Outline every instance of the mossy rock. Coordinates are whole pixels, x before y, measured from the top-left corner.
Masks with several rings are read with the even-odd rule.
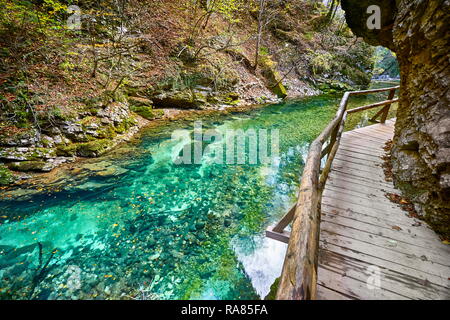
[[[282,78],[276,69],[276,63],[271,60],[270,56],[266,56],[261,58],[259,63],[262,69],[262,74],[267,80],[269,89],[280,98],[284,98],[287,97],[287,91],[282,82]]]
[[[98,138],[101,139],[112,139],[117,136],[116,127],[113,126],[113,125],[109,125],[105,127],[103,127],[97,130]]]
[[[132,111],[146,119],[151,120],[155,119],[156,118],[160,117],[165,113],[161,110],[153,110],[152,107],[140,106],[136,107],[132,107],[131,109]]]
[[[221,96],[217,99],[218,101],[228,105],[235,105],[239,103],[239,94],[235,92],[230,92]],[[211,100],[210,98],[209,100]]]
[[[277,84],[272,88],[272,92],[278,96],[279,98],[283,98],[287,97],[287,91],[285,87],[281,82],[277,82]]]
[[[11,184],[15,180],[13,175],[9,170],[7,167],[2,164],[0,164],[0,185],[6,185]]]
[[[7,165],[12,170],[24,172],[33,171],[41,172],[42,171],[46,171],[45,168],[48,164],[44,161],[25,161],[21,162],[13,162]]]
[[[124,119],[119,125],[118,125],[114,127],[114,131],[117,133],[122,134],[124,133],[133,126],[137,123],[136,119],[132,117]]]
[[[153,100],[158,107],[167,108],[190,109],[199,109],[207,103],[207,98],[202,93],[198,92],[192,92],[191,90],[185,89],[187,90],[179,91],[163,92],[153,97]]]
[[[107,151],[113,143],[111,140],[107,139],[102,139],[98,140],[92,141],[85,143],[81,143],[77,145],[77,155],[81,156],[82,157],[97,157],[101,155]]]
[[[70,157],[75,156],[77,152],[78,144],[72,143],[74,144],[63,145],[59,145],[56,150],[56,152],[57,156],[61,156]]]

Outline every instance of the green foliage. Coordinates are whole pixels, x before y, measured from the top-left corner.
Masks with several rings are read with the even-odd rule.
[[[207,11],[212,12],[219,13],[228,20],[232,22],[236,22],[238,21],[236,17],[238,13],[242,10],[245,3],[245,1],[241,0],[212,0],[208,2]]]
[[[374,63],[375,64],[374,75],[387,75],[393,78],[398,77],[400,73],[399,65],[397,60],[395,54],[388,49],[383,47],[377,47],[377,48],[373,57]]]
[[[275,300],[276,298],[276,294],[279,286],[280,278],[281,277],[277,278],[276,278],[274,282],[271,286],[270,288],[270,292],[268,294],[265,298],[265,300]]]
[[[314,75],[317,75],[321,73],[328,72],[331,70],[333,57],[332,53],[321,51],[314,52],[310,50],[311,56],[311,64],[312,70]]]

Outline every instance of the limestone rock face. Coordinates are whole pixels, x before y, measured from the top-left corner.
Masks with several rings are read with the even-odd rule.
[[[353,31],[371,44],[387,46],[397,53],[401,71],[401,81],[400,104],[398,112],[392,159],[396,185],[414,202],[417,210],[437,231],[446,236],[450,237],[450,117],[449,94],[450,70],[449,61],[450,33],[448,33],[448,23],[450,19],[450,0],[342,0],[342,6],[346,13],[346,18]],[[374,4],[380,5],[382,14],[382,30],[368,30],[366,23],[369,14],[366,13],[367,7]]]

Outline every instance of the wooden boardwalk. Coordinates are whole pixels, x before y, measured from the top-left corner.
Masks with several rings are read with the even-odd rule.
[[[386,142],[393,137],[394,121],[390,120],[383,124],[377,124],[344,133],[322,196],[321,209],[319,262],[317,278],[317,299],[450,299],[450,246],[443,244],[435,233],[423,222],[408,216],[406,212],[386,197],[386,193],[400,193],[391,182],[386,182],[382,166],[383,162],[381,157],[385,152],[383,148]]]

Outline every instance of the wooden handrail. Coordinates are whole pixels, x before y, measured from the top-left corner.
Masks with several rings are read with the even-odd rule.
[[[341,137],[344,131],[347,115],[353,113],[378,107],[385,106],[373,119],[381,115],[381,123],[386,120],[391,104],[399,100],[394,98],[395,92],[400,86],[394,87],[361,91],[345,92],[335,116],[321,133],[311,144],[302,177],[297,203],[279,223],[273,228],[269,228],[266,232],[267,236],[283,242],[288,242],[288,246],[276,298],[278,300],[312,300],[316,298],[318,260],[320,225],[321,214],[320,209],[322,194],[324,190],[333,161],[340,144]],[[382,92],[390,91],[388,100],[347,111],[347,107],[350,96]],[[325,167],[321,171],[321,159],[328,155]],[[292,222],[292,230],[289,234],[283,230]],[[328,144],[324,149],[324,144],[329,140]]]

